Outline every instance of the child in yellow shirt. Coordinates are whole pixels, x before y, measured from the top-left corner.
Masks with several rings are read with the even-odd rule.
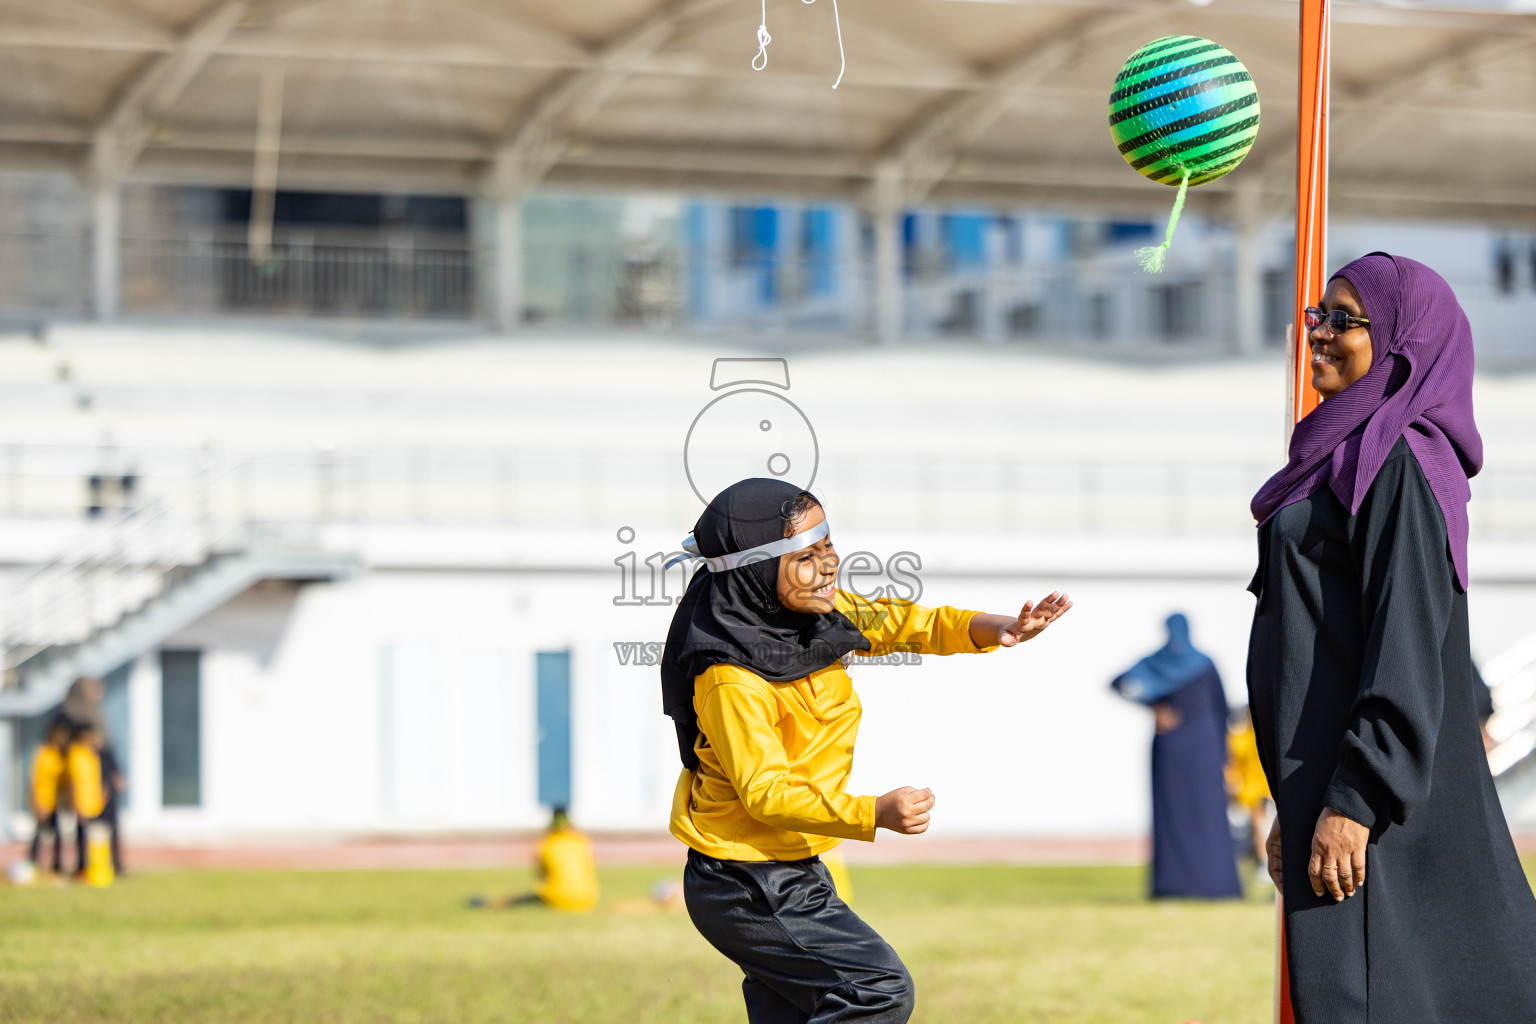
[[[76,731],[68,747],[65,757],[65,768],[75,813],[85,824],[100,816],[105,805],[105,795],[99,750],[100,732],[88,727]]]
[[[105,809],[106,797],[99,751],[104,738],[99,730],[89,726],[76,730],[65,753],[65,771],[72,803],[79,822],[77,828],[77,860],[76,877],[84,877],[87,867],[88,835],[93,824]]]
[[[599,889],[591,840],[571,824],[565,810],[558,807],[553,813],[550,829],[540,844],[538,853],[540,882],[534,893],[539,901],[555,909],[581,913],[589,912],[597,906]]]
[[[534,891],[492,901],[478,895],[470,897],[466,905],[472,909],[488,907],[509,908],[542,905],[565,912],[586,913],[596,908],[600,891],[591,839],[571,824],[565,808],[555,808],[548,832],[540,841],[537,852],[537,870],[539,881]]]
[[[55,874],[62,873],[62,841],[58,831],[58,800],[60,788],[65,779],[65,752],[69,744],[71,730],[68,722],[60,718],[50,724],[46,740],[37,750],[33,757],[29,796],[35,823],[35,829],[30,849],[30,860],[33,865],[39,864],[42,843],[52,842],[52,868]]]
[[[845,667],[846,658],[905,652],[942,654],[987,652],[1031,639],[1072,606],[1068,596],[1056,593],[1012,616],[921,606],[893,599],[871,601],[836,587],[838,561],[822,506],[813,495],[781,480],[751,479],[734,484],[712,500],[683,549],[709,567],[696,573],[671,623],[662,665],[664,708],[676,725],[684,767],[675,792],[670,830],[690,848],[683,889],[690,916],[703,936],[741,968],[749,1022],[903,1024],[915,1006],[911,978],[895,951],[839,898],[820,856],[846,839],[872,841],[878,828],[912,835],[926,830],[935,801],[931,790],[902,787],[877,797],[846,792],[861,707]]]
[[[1260,876],[1267,882],[1265,841],[1272,823],[1272,799],[1257,748],[1256,736],[1249,709],[1245,707],[1234,715],[1228,730],[1227,788],[1231,798],[1243,808],[1250,820],[1250,837]]]

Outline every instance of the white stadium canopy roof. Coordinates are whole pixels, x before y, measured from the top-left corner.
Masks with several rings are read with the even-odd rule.
[[[1293,201],[1297,3],[1281,0],[842,0],[839,12],[848,71],[834,92],[839,56],[832,1],[769,0],[767,69],[751,70],[761,4],[750,0],[0,0],[0,169],[71,168],[87,178],[250,186],[259,153],[276,162],[278,188],[432,191],[504,196],[538,186],[824,196],[860,200],[882,191],[886,202],[974,202],[1166,210],[1172,195],[1128,169],[1111,143],[1104,113],[1113,75],[1134,48],[1154,37],[1182,31],[1212,37],[1240,55],[1258,82],[1264,110],[1259,140],[1243,168],[1191,196],[1198,204],[1245,191],[1276,213]],[[1334,14],[1333,209],[1340,214],[1536,222],[1536,17],[1524,2],[1429,5],[1337,0]]]

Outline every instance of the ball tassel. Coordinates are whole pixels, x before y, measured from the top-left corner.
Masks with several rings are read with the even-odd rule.
[[[1163,270],[1166,256],[1186,199],[1190,174],[1186,169],[1180,184],[1172,211],[1169,218],[1164,241],[1160,245],[1138,248],[1135,253],[1144,271],[1157,274]]]

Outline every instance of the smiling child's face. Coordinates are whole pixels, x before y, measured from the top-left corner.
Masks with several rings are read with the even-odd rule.
[[[780,603],[788,610],[809,614],[824,614],[833,610],[837,570],[839,559],[829,534],[811,547],[780,557],[777,593]],[[824,509],[813,504],[803,515],[787,524],[785,536],[794,536],[820,525],[825,519]]]

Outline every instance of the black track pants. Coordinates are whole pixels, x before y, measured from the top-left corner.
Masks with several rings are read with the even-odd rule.
[[[788,862],[721,861],[690,850],[685,875],[685,898],[690,917],[703,937],[744,970],[743,992],[750,1024],[905,1024],[915,1004],[912,979],[894,950],[838,897],[827,871],[818,857]]]
[[[30,861],[40,868],[41,846],[47,836],[51,836],[52,846],[52,868],[55,874],[62,873],[62,838],[59,833],[57,810],[37,820],[36,826],[30,848]]]

